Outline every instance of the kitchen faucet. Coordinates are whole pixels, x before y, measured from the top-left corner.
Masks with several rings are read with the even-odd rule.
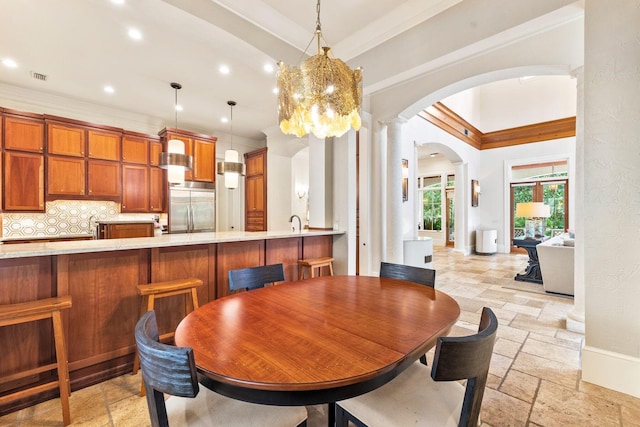
[[[298,229],[301,234],[302,230],[301,225],[301,220],[299,216],[295,214],[289,218],[289,223],[292,223],[292,231],[295,231],[295,227],[293,224],[293,220],[295,217],[298,221],[298,225],[299,227]]]

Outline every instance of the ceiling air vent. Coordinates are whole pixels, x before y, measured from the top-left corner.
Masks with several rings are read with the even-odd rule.
[[[43,81],[46,81],[48,76],[44,74],[32,71],[31,74],[31,76],[35,79]]]

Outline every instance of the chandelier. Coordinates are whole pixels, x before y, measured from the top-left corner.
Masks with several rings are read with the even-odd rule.
[[[280,129],[285,133],[301,137],[311,132],[320,139],[335,136],[341,136],[352,127],[357,130],[361,127],[360,109],[362,98],[362,72],[360,68],[352,70],[342,60],[330,57],[330,47],[321,46],[320,0],[317,1],[317,17],[315,34],[307,47],[317,37],[317,54],[307,59],[299,66],[290,66],[278,61],[279,71],[277,77]]]

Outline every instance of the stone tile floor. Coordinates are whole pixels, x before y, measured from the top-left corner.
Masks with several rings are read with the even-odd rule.
[[[436,288],[452,295],[460,303],[462,314],[451,334],[466,335],[476,331],[482,306],[490,306],[499,318],[500,324],[481,414],[483,426],[598,426],[640,426],[640,399],[580,381],[580,350],[584,336],[565,330],[565,315],[572,309],[573,299],[506,288],[521,285],[513,280],[515,274],[524,270],[527,260],[525,255],[462,256],[444,248],[437,248],[433,267],[437,269]],[[71,397],[72,426],[147,426],[149,422],[145,399],[139,397],[140,377],[131,375],[126,375],[74,392]],[[58,398],[0,418],[0,426],[62,426],[61,413]],[[326,426],[326,409],[322,406],[309,407],[309,427]]]

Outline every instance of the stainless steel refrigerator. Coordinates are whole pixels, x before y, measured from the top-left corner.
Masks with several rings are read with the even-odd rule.
[[[169,233],[179,233],[210,232],[215,231],[215,184],[194,182],[186,182],[183,184],[169,186],[169,215],[168,219],[169,229]]]

